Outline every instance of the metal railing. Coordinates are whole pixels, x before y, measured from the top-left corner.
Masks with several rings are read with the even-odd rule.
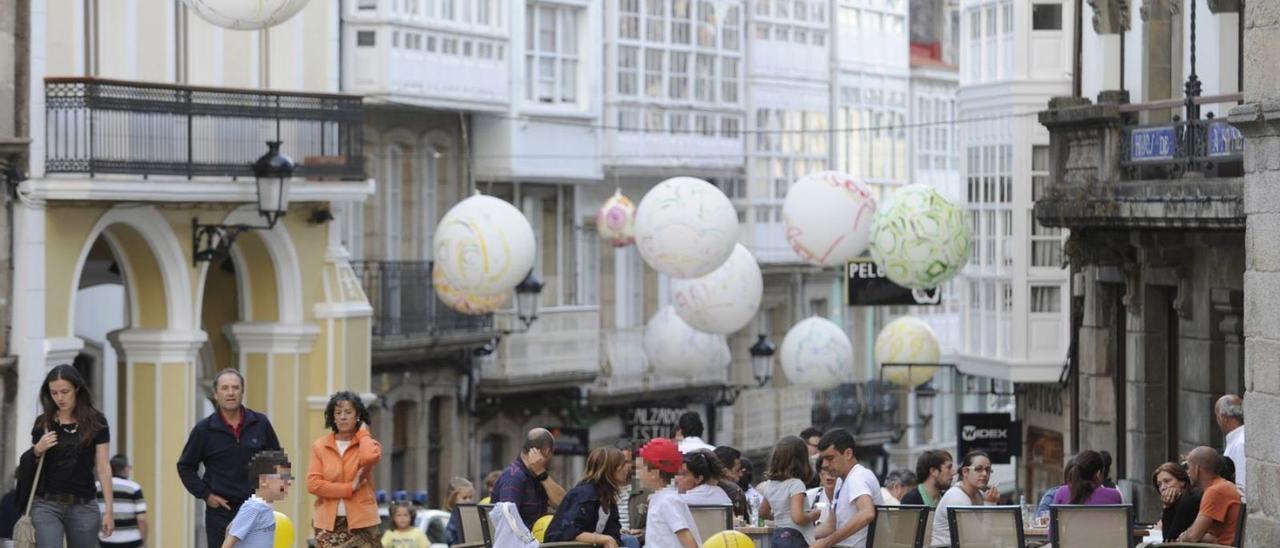
[[[1175,114],[1168,123],[1125,124],[1121,141],[1121,175],[1127,180],[1164,179],[1177,178],[1188,172],[1200,173],[1208,177],[1235,177],[1243,174],[1243,156],[1245,141],[1242,133],[1224,120],[1217,119],[1210,113],[1205,117],[1186,120]],[[1130,118],[1136,118],[1137,113],[1184,108],[1188,101],[1182,98],[1138,104],[1122,105],[1119,110]],[[1240,99],[1240,94],[1194,97],[1190,102],[1197,110],[1200,105],[1234,103]]]
[[[266,151],[265,141],[283,140],[282,152],[297,163],[296,177],[316,179],[364,179],[362,99],[358,96],[217,88],[111,80],[86,77],[58,77],[45,79],[47,173],[99,173],[152,175],[253,177],[250,164]]]
[[[360,280],[373,309],[372,330],[373,337],[396,337],[437,336],[463,332],[480,333],[493,331],[494,323],[492,314],[474,316],[461,314],[449,308],[437,298],[432,281],[433,262],[423,261],[351,261],[352,268]]]

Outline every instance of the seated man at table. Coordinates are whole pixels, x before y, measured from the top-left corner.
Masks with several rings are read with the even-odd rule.
[[[932,508],[936,508],[941,497],[951,486],[954,475],[954,463],[952,455],[944,450],[927,450],[918,458],[916,466],[916,477],[919,482],[915,489],[906,493],[901,499],[901,504],[908,505],[926,505]]]
[[[1191,526],[1178,539],[1185,542],[1210,542],[1222,545],[1234,545],[1236,529],[1241,501],[1240,495],[1233,482],[1221,478],[1221,471],[1224,465],[1222,455],[1213,448],[1202,446],[1193,450],[1188,457],[1188,475],[1192,483],[1201,489],[1202,495],[1199,513]]]

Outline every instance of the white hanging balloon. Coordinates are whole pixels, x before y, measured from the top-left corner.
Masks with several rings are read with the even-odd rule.
[[[704,370],[727,367],[731,360],[730,351],[725,337],[702,332],[690,326],[676,314],[673,306],[668,305],[659,310],[645,327],[642,345],[653,372],[659,374],[689,378]]]
[[[440,221],[434,237],[435,267],[441,270],[453,289],[476,296],[494,295],[514,288],[528,275],[534,264],[536,245],[533,229],[522,213],[506,201],[477,193],[452,207]]]
[[[815,316],[801,321],[790,329],[784,339],[780,351],[780,359],[783,370],[790,382],[811,387],[817,390],[826,390],[853,381],[853,347],[848,337],[839,326],[827,319]]]
[[[755,315],[760,305],[763,288],[762,274],[755,258],[743,245],[737,244],[731,256],[719,268],[700,278],[672,280],[673,300],[677,314],[695,329],[714,334],[728,335],[745,327]]]
[[[709,273],[723,263],[733,251],[738,235],[737,213],[729,199],[718,188],[703,180],[690,177],[674,177],[661,182],[648,192],[641,201],[636,216],[637,246],[646,263],[655,269],[673,278],[695,278]]]
[[[441,268],[433,268],[432,277],[434,291],[439,300],[453,310],[466,315],[484,315],[495,311],[512,296],[512,291],[508,290],[490,295],[474,295],[460,291],[450,285]]]
[[[187,7],[202,19],[216,26],[233,30],[254,30],[266,28],[285,22],[305,7],[311,0],[182,0]]]
[[[871,257],[882,269],[889,280],[909,289],[928,289],[938,287],[958,274],[967,263],[972,242],[972,231],[969,215],[962,207],[948,200],[929,185],[913,184],[899,189],[876,213],[870,249]]]
[[[799,257],[806,262],[820,266],[844,265],[847,261],[863,254],[869,245],[876,206],[876,200],[864,183],[847,174],[833,171],[824,171],[803,176],[789,187],[783,209],[788,243]]]
[[[599,237],[611,246],[620,248],[628,246],[635,242],[635,224],[636,208],[632,201],[619,191],[604,203],[598,212],[596,220]]]
[[[905,316],[892,321],[882,329],[875,341],[875,353],[877,362],[882,368],[886,364],[910,364],[915,367],[891,367],[883,369],[882,374],[884,379],[897,385],[910,388],[931,380],[938,367],[921,367],[921,365],[938,364],[941,356],[940,345],[936,335],[929,324],[918,318],[910,316]]]

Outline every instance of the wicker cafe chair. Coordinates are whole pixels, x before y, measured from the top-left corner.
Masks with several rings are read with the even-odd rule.
[[[909,505],[887,506],[879,505],[875,507],[876,513],[875,518],[868,528],[867,548],[922,548],[924,541],[925,520],[931,513],[929,507],[924,505]]]
[[[713,535],[720,532],[733,529],[733,519],[732,506],[724,505],[690,505],[689,509],[700,537],[704,541]]]
[[[1135,546],[1133,531],[1134,522],[1133,507],[1127,504],[1122,505],[1054,505],[1050,506],[1051,522],[1051,534],[1055,548],[1097,548],[1101,546],[1131,548]]]
[[[951,548],[1025,548],[1025,539],[1020,506],[1010,505],[1008,506],[953,506],[948,508],[948,519],[951,535]]]
[[[462,542],[452,545],[456,548],[472,548],[487,547],[492,545],[493,531],[488,519],[488,514],[493,505],[460,504],[456,507],[459,513],[459,533]]]

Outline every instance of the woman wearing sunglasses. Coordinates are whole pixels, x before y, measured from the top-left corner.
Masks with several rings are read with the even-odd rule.
[[[951,487],[940,500],[933,518],[933,534],[929,545],[950,545],[951,536],[947,508],[951,506],[973,506],[994,504],[998,502],[999,496],[998,489],[989,484],[992,471],[992,463],[988,455],[981,451],[972,451],[964,456],[959,471],[959,481],[954,482]]]

